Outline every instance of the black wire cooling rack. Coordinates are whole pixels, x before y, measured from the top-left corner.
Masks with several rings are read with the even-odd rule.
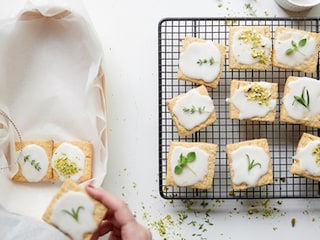
[[[316,73],[310,74],[280,69],[272,66],[267,70],[260,71],[254,70],[230,70],[228,60],[228,34],[230,26],[246,25],[261,26],[269,26],[273,37],[275,29],[279,26],[283,26],[313,32],[319,32],[319,18],[168,18],[160,21],[158,27],[159,93],[159,185],[160,195],[166,199],[233,199],[244,198],[251,199],[274,198],[320,198],[320,186],[318,182],[293,175],[289,171],[292,161],[292,157],[295,153],[298,141],[304,131],[318,136],[320,130],[299,125],[280,123],[279,118],[280,100],[283,94],[284,83],[288,76],[305,76],[319,79],[319,66]],[[225,66],[217,89],[208,89],[209,93],[213,100],[217,111],[217,122],[187,137],[179,137],[177,131],[167,107],[166,101],[195,87],[193,83],[177,80],[179,53],[186,35],[219,42],[227,46]],[[205,142],[218,144],[215,172],[212,188],[207,190],[192,189],[183,187],[166,187],[166,173],[168,149],[172,141],[193,142]],[[226,144],[258,138],[267,138],[273,165],[274,184],[240,191],[232,191],[225,148]],[[277,104],[277,114],[276,121],[272,123],[234,120],[228,119],[228,105],[225,99],[229,97],[229,87],[231,79],[254,81],[264,81],[278,83],[279,97]]]

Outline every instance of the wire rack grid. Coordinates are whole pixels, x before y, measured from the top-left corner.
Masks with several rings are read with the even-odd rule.
[[[241,198],[252,199],[275,198],[320,198],[320,186],[318,182],[308,179],[292,175],[289,171],[292,161],[292,157],[295,153],[297,144],[303,132],[319,135],[320,130],[300,125],[283,123],[279,121],[280,102],[283,95],[284,84],[288,76],[305,76],[319,79],[319,66],[315,73],[309,74],[276,68],[272,66],[267,70],[260,71],[252,70],[233,70],[229,68],[228,57],[228,37],[229,27],[246,25],[259,26],[270,26],[273,41],[275,29],[279,26],[283,26],[313,32],[319,32],[319,18],[221,18],[167,18],[160,21],[158,27],[159,95],[159,187],[160,195],[166,199],[237,199]],[[180,138],[167,107],[166,101],[195,87],[193,83],[177,79],[179,55],[184,39],[187,35],[199,38],[216,41],[227,46],[225,64],[218,88],[214,89],[208,89],[209,93],[213,100],[217,113],[217,122],[189,136]],[[166,173],[168,149],[172,141],[193,142],[205,142],[218,144],[216,159],[215,172],[212,188],[207,190],[203,190],[180,187],[172,187],[166,186]],[[274,184],[238,191],[232,190],[225,148],[227,144],[258,138],[267,138],[273,165]],[[278,83],[278,96],[276,121],[272,123],[263,122],[231,120],[228,116],[228,104],[225,99],[229,97],[230,81],[233,79],[251,81],[264,81]]]

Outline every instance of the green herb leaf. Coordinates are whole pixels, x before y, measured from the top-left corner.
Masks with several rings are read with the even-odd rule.
[[[188,163],[195,161],[196,157],[196,156],[195,152],[189,152],[187,155],[187,159]]]
[[[209,63],[210,66],[214,64],[215,62],[214,58],[212,57],[208,59],[198,59],[198,61],[196,63],[200,65],[200,66],[204,64]]]
[[[296,51],[294,49],[290,48],[288,49],[287,49],[285,53],[286,55],[290,55],[294,53]]]
[[[199,107],[192,106],[191,108],[184,107],[183,110],[183,112],[187,113],[191,113],[192,114],[197,113],[201,114],[205,112],[205,106]]]
[[[300,40],[299,40],[298,44],[293,40],[292,39],[291,44],[293,48],[288,48],[285,52],[286,55],[290,55],[294,53],[294,52],[298,52],[303,55],[306,55],[302,52],[301,52],[299,48],[304,47],[306,45],[307,41],[307,40],[308,39],[304,38]]]
[[[32,166],[38,171],[42,170],[41,169],[40,162],[36,162],[33,158],[33,160],[30,160],[30,155],[26,155],[25,157],[24,155],[23,161],[24,159],[24,163],[29,162],[31,166]]]
[[[76,211],[73,207],[71,210],[72,211],[69,211],[65,209],[62,210],[63,212],[71,216],[74,220],[78,222],[79,220],[79,213],[81,209],[85,209],[84,208],[83,206],[79,206]]]
[[[260,163],[256,162],[258,163],[255,163],[255,160],[251,160],[248,154],[246,154],[246,155],[248,162],[248,171],[249,171],[256,166],[260,166],[260,169],[262,167]]]
[[[305,88],[307,87],[304,87],[300,96],[294,96],[294,100],[293,105],[295,101],[296,102],[300,103],[303,106],[309,110],[311,109],[309,109],[310,101],[310,97],[308,89]],[[305,96],[305,92],[306,94],[306,99]]]
[[[178,175],[182,173],[184,168],[188,168],[192,173],[196,175],[196,174],[188,165],[188,163],[190,163],[196,160],[196,153],[194,152],[190,152],[185,156],[181,153],[179,156],[178,164],[176,165],[174,169],[174,173]]]
[[[301,47],[302,47],[306,45],[307,39],[305,38],[303,39],[301,39],[298,44],[300,48]]]

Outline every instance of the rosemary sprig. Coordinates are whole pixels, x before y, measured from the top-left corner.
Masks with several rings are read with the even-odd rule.
[[[62,210],[63,212],[69,215],[73,218],[78,222],[79,220],[79,212],[81,209],[85,209],[84,208],[83,206],[79,206],[76,211],[73,207],[71,210],[72,211],[69,211],[65,209]]]
[[[188,113],[195,114],[193,113],[199,112],[197,113],[201,114],[205,112],[205,106],[195,108],[197,107],[193,106],[190,108],[184,107],[183,110],[183,112]]]
[[[194,175],[198,175],[188,166],[188,163],[194,162],[196,158],[196,153],[194,152],[190,152],[185,156],[181,153],[179,157],[178,164],[179,165],[176,165],[174,170],[175,174],[181,174],[184,168],[188,168]]]
[[[304,87],[300,96],[294,96],[294,98],[293,105],[295,101],[296,101],[302,105],[309,110],[311,109],[309,109],[310,101],[310,97],[308,89],[305,88],[307,87]],[[306,94],[306,99],[305,96],[305,92]]]
[[[201,65],[200,66],[207,63],[211,66],[212,65],[216,62],[215,61],[213,57],[209,58],[211,59],[198,59],[197,64]]]
[[[291,42],[292,48],[288,48],[285,53],[287,54],[285,55],[290,55],[294,53],[294,52],[298,52],[303,55],[306,55],[302,52],[301,52],[299,48],[300,48],[306,45],[307,41],[307,40],[308,39],[305,38],[301,39],[297,44],[293,39]]]
[[[256,166],[259,166],[261,169],[261,164],[257,162],[256,164],[255,161],[256,160],[251,160],[248,154],[246,154],[246,155],[248,162],[248,171],[249,171]]]
[[[24,159],[24,163],[29,162],[30,162],[31,166],[32,166],[38,171],[42,170],[41,169],[40,162],[36,162],[33,158],[33,160],[30,159],[30,155],[26,155],[25,157],[24,155],[23,161]]]

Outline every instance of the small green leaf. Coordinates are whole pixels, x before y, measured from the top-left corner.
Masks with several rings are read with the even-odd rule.
[[[175,174],[179,174],[178,175],[182,173],[183,169],[180,165],[176,165],[174,170]]]
[[[174,169],[174,173],[179,175],[180,174],[181,174],[184,168],[188,168],[192,173],[196,175],[196,174],[188,165],[188,163],[195,161],[196,157],[196,156],[195,152],[190,152],[185,156],[181,153],[179,156],[178,164],[176,165]]]
[[[294,53],[294,50],[292,48],[288,48],[290,49],[287,49],[285,53],[286,55],[290,55]]]
[[[186,161],[190,162],[192,162],[196,159],[196,155],[195,152],[190,152],[187,154],[187,158],[188,160]]]
[[[301,39],[298,44],[300,48],[301,47],[302,47],[306,45],[307,39],[305,38],[303,39]]]
[[[298,47],[295,41],[294,42],[292,39],[291,44],[294,48],[297,48]]]
[[[310,101],[310,97],[309,92],[306,88],[305,86],[302,91],[301,96],[294,96],[294,100],[293,105],[295,101],[299,103],[309,110]],[[305,93],[306,91],[307,98],[305,98]]]

